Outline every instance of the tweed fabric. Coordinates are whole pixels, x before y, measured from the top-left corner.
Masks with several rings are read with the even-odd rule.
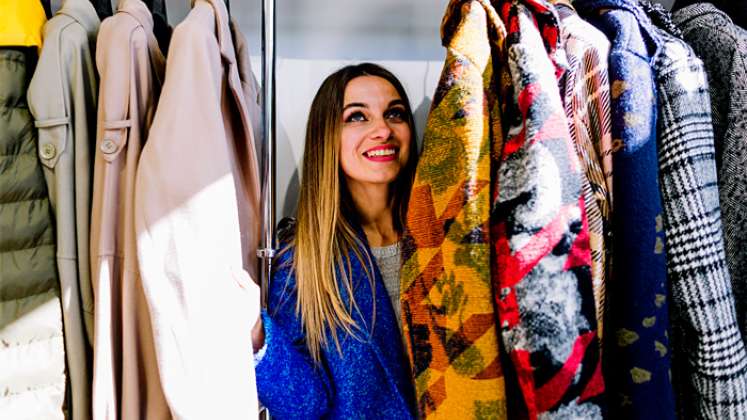
[[[659,189],[656,138],[656,94],[651,62],[658,48],[658,40],[653,33],[650,21],[634,0],[579,0],[573,3],[578,11],[607,36],[612,44],[608,60],[611,85],[611,116],[613,141],[614,191],[613,214],[613,251],[614,269],[607,287],[606,342],[605,350],[605,371],[610,399],[610,415],[614,418],[643,418],[674,419],[676,414],[673,389],[670,376],[669,314],[664,231],[661,194]]]
[[[590,270],[590,254],[588,228],[581,189],[582,173],[570,136],[557,85],[558,68],[563,70],[562,55],[557,53],[559,44],[557,18],[543,1],[521,2],[499,2],[499,12],[508,29],[507,56],[513,88],[505,119],[510,125],[492,181],[491,238],[495,255],[492,276],[500,322],[502,340],[512,364],[506,369],[509,409],[512,417],[537,418],[547,416],[586,418],[601,418],[602,409],[598,401],[604,390],[596,331],[596,322]]]
[[[700,3],[677,10],[672,18],[683,33],[683,38],[691,45],[698,57],[703,60],[708,75],[716,153],[721,211],[727,259],[735,296],[737,315],[743,338],[747,336],[747,251],[747,165],[747,31],[733,24],[727,15],[707,3]]]
[[[501,89],[497,79],[500,63],[491,59],[502,47],[506,30],[488,0],[451,0],[441,27],[443,44],[447,49],[447,56],[426,126],[423,146],[411,195],[402,252],[403,261],[401,291],[403,331],[415,382],[419,413],[422,418],[506,418],[506,402],[490,276],[490,250],[489,233],[491,150],[501,144],[502,130],[497,94]]]
[[[660,30],[658,34],[662,47],[654,63],[659,104],[658,137],[660,176],[664,208],[664,222],[667,246],[667,267],[671,294],[673,335],[676,366],[674,374],[678,384],[685,382],[680,409],[686,418],[747,419],[747,353],[738,327],[730,279],[726,263],[720,217],[714,146],[707,81],[703,63],[683,41]]]
[[[584,173],[583,188],[585,207],[588,220],[592,262],[592,277],[598,329],[598,335],[602,340],[605,302],[605,283],[610,264],[611,238],[612,173],[612,147],[609,84],[607,59],[610,45],[605,35],[590,24],[581,19],[569,3],[557,4],[561,21],[563,45],[569,65],[561,80],[560,86],[570,133]]]

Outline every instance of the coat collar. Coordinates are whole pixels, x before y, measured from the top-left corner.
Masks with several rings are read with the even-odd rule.
[[[600,15],[600,9],[614,9],[627,11],[635,16],[645,41],[649,59],[653,58],[657,55],[660,42],[659,38],[655,32],[653,24],[643,9],[638,4],[637,0],[577,0],[573,3],[577,11],[586,17],[592,17]]]
[[[365,340],[379,360],[391,382],[396,386],[403,405],[409,407],[413,406],[414,396],[412,392],[412,385],[402,340],[402,336],[397,325],[397,320],[386,290],[383,280],[362,228],[355,226],[362,245],[360,249],[365,261],[361,261],[352,252],[350,257],[352,269],[353,291],[355,299],[360,311],[353,314],[354,318],[359,325],[363,327],[366,336],[358,338]],[[370,270],[374,277],[374,291],[370,288],[371,283],[366,276],[366,267],[368,263],[366,255],[370,256],[372,266]],[[347,299],[343,291],[343,300]]]
[[[678,27],[684,25],[687,21],[709,15],[714,15],[731,22],[730,17],[725,13],[710,3],[697,3],[685,7],[674,12],[672,19],[673,21]]]
[[[216,34],[219,46],[220,53],[224,60],[233,65],[236,61],[236,58],[229,22],[230,21],[224,0],[192,0],[193,7],[199,7],[201,3],[207,5],[213,9],[216,21]]]
[[[150,11],[142,0],[120,0],[118,4],[116,12],[119,13],[126,13],[132,16],[139,24],[143,26],[147,33],[152,34],[154,26],[152,15]]]
[[[100,21],[93,5],[88,0],[65,0],[55,15],[66,15],[80,24],[94,41],[100,24]]]
[[[148,45],[148,49],[151,60],[152,67],[155,75],[160,85],[163,85],[165,73],[166,59],[161,50],[155,37],[153,32],[154,28],[154,21],[151,13],[145,4],[142,0],[120,0],[117,9],[116,13],[125,13],[131,16],[145,29]]]
[[[358,332],[356,338],[365,342],[376,356],[381,364],[389,381],[398,389],[397,393],[403,405],[411,408],[415,406],[415,399],[410,372],[402,339],[397,325],[397,321],[382,278],[371,251],[364,232],[360,225],[353,222],[353,227],[360,242],[359,250],[363,256],[370,255],[375,288],[371,290],[365,268],[368,262],[360,260],[355,253],[350,253],[351,271],[354,297],[360,311],[356,311],[351,314],[356,323],[363,330]],[[281,249],[290,244],[295,233],[296,220],[292,218],[285,218],[278,224],[278,235]],[[347,306],[350,300],[345,287],[340,287],[342,302]],[[291,254],[285,254],[281,258],[279,267],[291,263],[292,258]],[[374,304],[376,309],[376,317],[373,313]],[[332,344],[331,351],[337,351]]]

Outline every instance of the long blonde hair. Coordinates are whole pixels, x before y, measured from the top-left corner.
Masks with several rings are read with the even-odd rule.
[[[361,76],[377,76],[389,81],[395,88],[404,102],[412,135],[409,159],[392,188],[393,193],[394,225],[399,232],[403,230],[407,205],[417,163],[415,127],[409,102],[404,88],[394,75],[380,66],[368,62],[342,68],[326,78],[312,102],[307,127],[295,234],[288,247],[293,249],[293,271],[295,275],[297,292],[296,311],[301,317],[308,349],[316,362],[320,360],[321,348],[328,345],[330,336],[340,352],[338,329],[354,338],[360,329],[353,320],[353,312],[358,311],[353,292],[350,252],[354,253],[364,266],[373,290],[373,267],[370,255],[365,255],[367,247],[358,232],[358,219],[340,164],[340,147],[345,88],[350,81]],[[342,299],[341,287],[349,299],[347,308]]]

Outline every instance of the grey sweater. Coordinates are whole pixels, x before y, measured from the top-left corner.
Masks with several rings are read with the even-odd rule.
[[[399,242],[385,247],[372,247],[371,250],[380,272],[388,295],[393,308],[398,325],[401,331],[402,327],[400,297],[400,247]]]

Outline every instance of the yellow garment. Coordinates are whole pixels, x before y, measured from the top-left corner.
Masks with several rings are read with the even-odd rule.
[[[404,337],[413,372],[420,417],[428,420],[468,418],[506,420],[507,403],[500,351],[493,291],[491,285],[490,210],[491,156],[499,156],[502,149],[502,126],[500,118],[500,96],[510,84],[508,77],[502,78],[505,68],[492,60],[503,57],[505,28],[489,0],[451,0],[442,23],[442,41],[448,52],[429,115],[407,215],[407,233],[404,239],[401,296]]]
[[[0,46],[35,46],[40,48],[42,44],[42,32],[46,19],[45,11],[40,1],[36,0],[0,0]]]

